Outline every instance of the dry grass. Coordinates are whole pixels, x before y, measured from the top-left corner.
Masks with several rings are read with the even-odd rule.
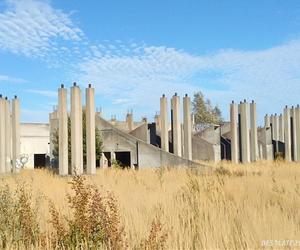
[[[300,230],[300,164],[278,162],[274,163],[262,162],[241,166],[224,162],[217,165],[211,164],[214,169],[213,173],[201,174],[197,171],[188,169],[147,169],[138,171],[113,169],[99,170],[96,176],[86,176],[79,184],[72,178],[61,178],[43,170],[24,171],[18,175],[2,177],[0,181],[0,213],[12,216],[17,210],[18,219],[13,224],[4,216],[0,216],[0,236],[2,247],[13,248],[22,248],[26,247],[43,249],[58,248],[89,248],[95,241],[98,248],[125,249],[223,249],[262,248],[261,240],[299,240]],[[17,242],[13,242],[10,225],[14,228],[19,238]],[[11,210],[9,204],[13,205],[16,210]],[[70,239],[76,239],[69,246]]]

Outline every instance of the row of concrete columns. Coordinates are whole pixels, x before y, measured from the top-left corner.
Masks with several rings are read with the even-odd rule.
[[[71,128],[71,164],[69,172],[68,151],[68,145],[69,141],[68,134],[68,120],[67,97],[67,90],[62,84],[58,91],[58,108],[59,130],[59,175],[68,175],[69,173],[73,175],[79,175],[83,173],[83,151],[82,106],[82,96],[81,89],[74,83],[71,89],[71,108],[70,112]],[[96,174],[96,163],[95,118],[95,112],[94,89],[90,84],[86,91],[86,160],[87,166],[86,170],[87,174]]]
[[[250,104],[245,101],[238,104],[232,102],[230,106],[231,132],[231,158],[232,162],[236,163],[240,162],[245,163],[253,162],[258,160],[258,149],[257,126],[256,104],[253,100]]]
[[[284,109],[283,115],[277,116],[278,115],[271,116],[271,126],[274,127],[274,131],[272,128],[272,138],[274,142],[275,141],[277,147],[278,141],[284,143],[284,156],[286,161],[295,161],[300,162],[300,108],[298,104],[297,107],[292,106],[290,109],[287,105]],[[278,153],[278,147],[274,148]],[[277,126],[279,127],[277,136]],[[272,125],[272,118],[274,123]]]
[[[0,174],[7,173],[12,173],[10,172],[16,173],[18,169],[17,166],[18,162],[20,159],[20,104],[19,100],[16,95],[15,98],[10,101],[6,98],[4,98],[0,94]]]
[[[171,100],[171,125],[173,148],[173,153],[178,156],[183,157],[187,159],[192,160],[192,131],[191,108],[191,103],[190,98],[187,94],[183,99],[183,129],[182,129],[180,113],[180,97],[175,93]],[[168,102],[167,98],[164,94],[160,99],[160,116],[156,115],[155,120],[156,124],[158,124],[161,137],[161,149],[168,152],[170,151],[169,146],[169,129]]]

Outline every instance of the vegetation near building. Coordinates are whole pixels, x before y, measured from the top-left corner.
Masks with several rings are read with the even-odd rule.
[[[102,152],[102,145],[103,145],[100,133],[100,131],[96,126],[95,130],[96,152],[96,161],[100,160]],[[53,133],[53,135],[51,139],[53,144],[53,149],[52,153],[55,159],[58,160],[59,152],[59,132],[57,128]],[[86,165],[86,116],[85,111],[83,111],[82,115],[82,119],[83,139],[83,161],[85,167]],[[69,116],[68,118],[68,156],[69,164],[71,164],[71,121]]]
[[[221,111],[218,106],[214,106],[212,105],[210,100],[205,98],[202,92],[201,91],[194,93],[193,102],[192,100],[193,112],[194,116],[196,125],[202,127],[206,125],[207,124],[220,124],[223,120]]]

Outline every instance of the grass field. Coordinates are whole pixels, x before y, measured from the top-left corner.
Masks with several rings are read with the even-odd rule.
[[[0,236],[2,248],[38,248],[43,249],[76,248],[149,249],[225,249],[262,248],[266,241],[272,245],[272,240],[300,240],[300,164],[260,162],[248,165],[232,165],[228,163],[212,165],[214,172],[202,174],[198,171],[187,169],[148,169],[136,171],[112,169],[98,170],[97,175],[80,178],[61,178],[44,170],[24,170],[18,175],[0,177]]]

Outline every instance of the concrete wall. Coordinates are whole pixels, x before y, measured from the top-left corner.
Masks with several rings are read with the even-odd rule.
[[[34,154],[49,154],[50,152],[50,135],[49,137],[50,131],[49,124],[27,123],[21,123],[20,131],[21,141],[21,148],[20,146],[21,155],[24,154],[29,156],[28,161],[25,167],[33,169],[34,167]]]
[[[131,155],[131,161],[132,165],[138,163],[140,168],[150,167],[173,166],[198,166],[199,164],[176,156],[170,153],[164,151],[159,148],[145,142],[112,126],[111,124],[100,117],[96,117],[96,123],[101,132],[102,137],[103,141],[103,152],[113,152],[130,151]]]
[[[148,124],[145,123],[141,125],[133,130],[128,134],[130,134],[137,138],[138,138],[143,141],[146,142],[148,142]]]
[[[213,144],[209,142],[203,138],[198,138],[200,137],[193,136],[192,139],[192,157],[194,161],[210,161],[217,162],[221,160],[221,151],[220,144]]]

